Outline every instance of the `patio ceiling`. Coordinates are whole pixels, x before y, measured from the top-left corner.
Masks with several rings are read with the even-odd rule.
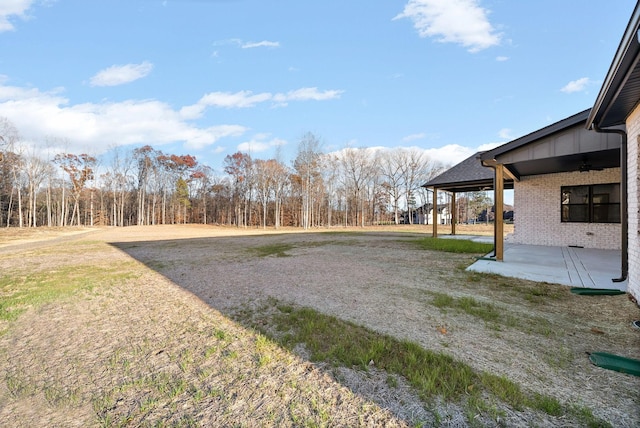
[[[554,173],[578,171],[583,172],[612,168],[620,166],[620,148],[584,154],[576,154],[558,157],[546,158],[510,163],[505,165],[514,176],[518,177]]]

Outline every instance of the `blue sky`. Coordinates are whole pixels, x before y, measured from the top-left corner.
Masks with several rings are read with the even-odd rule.
[[[387,1],[211,0],[0,0],[0,117],[7,117],[20,131],[24,144],[35,151],[52,156],[59,151],[100,155],[117,146],[136,147],[147,144],[167,153],[193,155],[219,172],[225,155],[241,150],[263,160],[275,156],[277,148],[286,161],[295,157],[298,141],[308,131],[319,137],[326,153],[346,147],[418,147],[443,164],[454,165],[479,149],[486,149],[527,134],[592,106],[635,4],[624,0],[604,2],[597,7],[578,0],[391,0]]]

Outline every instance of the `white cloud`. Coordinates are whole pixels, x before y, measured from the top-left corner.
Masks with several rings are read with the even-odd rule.
[[[427,134],[423,133],[418,133],[416,134],[412,134],[407,136],[402,139],[402,141],[407,142],[409,142],[425,138]]]
[[[276,41],[271,41],[265,40],[258,42],[246,42],[241,39],[237,38],[231,38],[213,42],[213,46],[235,46],[239,47],[243,49],[249,49],[263,47],[272,48],[276,48],[280,47],[280,43]]]
[[[344,91],[336,90],[319,91],[316,87],[312,88],[303,88],[290,91],[286,93],[278,93],[274,94],[267,92],[259,93],[255,94],[251,91],[241,91],[233,93],[227,92],[213,92],[205,95],[194,105],[186,106],[181,109],[180,114],[186,119],[193,119],[201,117],[207,107],[232,108],[249,108],[265,102],[272,102],[274,106],[286,106],[289,101],[309,101],[307,100],[322,101],[339,98]]]
[[[10,22],[10,17],[15,16],[24,19],[26,16],[26,12],[34,2],[34,0],[2,0],[0,3],[0,32],[11,31],[15,30],[14,25]]]
[[[506,140],[510,140],[514,139],[513,135],[512,134],[512,130],[508,128],[502,128],[498,133],[498,135],[501,139]]]
[[[269,135],[263,134],[259,134],[249,141],[244,142],[238,145],[237,150],[243,152],[253,154],[257,153],[264,152],[272,148],[281,146],[286,145],[287,142],[283,139],[275,138],[269,140]]]
[[[437,166],[450,167],[462,161],[478,151],[468,147],[464,147],[456,144],[452,144],[437,148],[430,148],[426,149],[421,147],[412,146],[396,147],[392,148],[386,147],[373,147],[357,148],[355,144],[347,144],[346,147],[350,149],[364,150],[372,154],[383,151],[389,151],[397,149],[405,149],[407,150],[421,152]],[[335,156],[342,157],[347,149],[343,148],[329,153]]]
[[[439,148],[423,149],[426,154],[432,159],[444,166],[452,166],[464,160],[476,152],[477,151],[468,147],[464,147],[456,144],[451,144]]]
[[[561,92],[568,93],[580,92],[586,89],[586,88],[591,82],[589,78],[585,77],[578,79],[570,82],[562,88],[561,87]]]
[[[232,45],[241,46],[243,43],[242,39],[232,38],[231,39],[227,39],[215,41],[213,42],[213,46],[221,46]]]
[[[5,117],[17,127],[27,141],[41,141],[48,137],[68,140],[68,150],[100,154],[117,145],[140,144],[162,145],[177,142],[184,142],[186,147],[197,149],[212,145],[223,137],[240,136],[248,130],[241,125],[224,124],[208,127],[198,127],[186,121],[180,111],[176,111],[167,104],[156,100],[129,100],[121,102],[73,104],[62,95],[61,90],[43,92],[37,89],[7,86],[0,81],[0,116]]]
[[[90,82],[91,86],[115,86],[125,84],[147,76],[153,70],[153,64],[147,61],[137,64],[114,65],[99,72],[91,78]]]
[[[504,62],[509,60],[509,57],[505,56],[498,56],[497,58],[496,56],[496,61],[500,62]]]
[[[266,41],[256,42],[249,42],[242,44],[241,48],[246,49],[262,47],[275,48],[280,47],[280,43],[278,42],[268,41],[264,40]]]
[[[480,145],[477,149],[477,151],[484,151],[491,150],[504,144],[506,144],[503,142],[495,142],[491,143],[488,143]]]
[[[308,101],[306,100],[322,101],[340,98],[341,94],[345,91],[339,90],[332,90],[320,91],[315,87],[308,87],[287,92],[286,94],[278,93],[273,96],[273,100],[280,105],[286,105],[287,102],[292,101]]]
[[[272,98],[272,94],[268,93],[263,93],[255,94],[251,91],[241,91],[236,93],[220,92],[215,92],[207,94],[201,98],[198,104],[204,106],[208,106],[228,108],[246,108],[253,107],[257,104],[270,100]]]
[[[439,42],[460,44],[465,47],[471,52],[476,52],[500,44],[501,35],[497,33],[487,18],[488,11],[480,6],[478,0],[409,0],[402,13],[398,14],[393,20],[407,18],[412,20],[415,27],[421,37],[435,37]]]

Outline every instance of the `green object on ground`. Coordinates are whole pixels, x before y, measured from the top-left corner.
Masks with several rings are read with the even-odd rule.
[[[636,376],[640,376],[640,360],[637,360],[606,353],[600,352],[589,353],[589,360],[595,365],[607,369],[629,374]]]
[[[613,289],[606,289],[590,288],[574,287],[570,290],[572,294],[583,295],[617,295],[626,294],[626,292],[624,291]]]

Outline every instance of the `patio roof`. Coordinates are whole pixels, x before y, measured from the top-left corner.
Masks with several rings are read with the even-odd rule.
[[[491,150],[484,152],[480,155],[481,160],[488,164],[502,164],[514,178],[518,179],[523,176],[536,175],[562,172],[598,170],[605,168],[620,167],[620,154],[621,140],[619,136],[614,134],[600,134],[589,131],[584,127],[592,110],[588,109]]]
[[[480,159],[480,155],[484,152],[478,152],[452,167],[428,182],[422,185],[422,187],[430,188],[434,188],[451,192],[469,192],[486,190],[490,189],[493,190],[494,182],[494,173],[491,168],[483,166]],[[513,182],[512,181],[509,188],[513,188]]]

